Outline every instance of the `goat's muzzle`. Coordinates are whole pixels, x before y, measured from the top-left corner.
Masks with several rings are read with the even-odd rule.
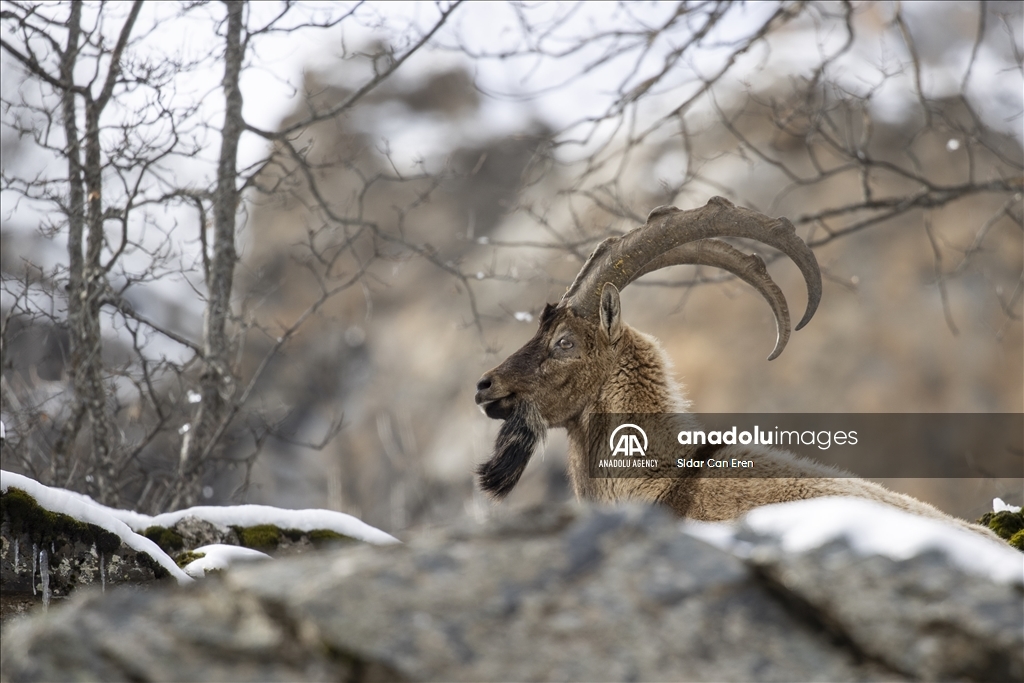
[[[515,403],[515,398],[514,394],[504,392],[493,380],[490,374],[485,374],[477,385],[477,391],[475,395],[475,402],[487,416],[493,419],[506,420],[512,414]]]

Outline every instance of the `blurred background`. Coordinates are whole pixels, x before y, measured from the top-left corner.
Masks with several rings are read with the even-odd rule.
[[[756,291],[714,270],[681,267],[651,275],[623,292],[624,320],[662,340],[697,412],[1020,412],[1024,409],[1022,8],[1020,3],[425,3],[65,5],[5,2],[2,35],[2,418],[7,428],[2,467],[92,495],[103,502],[153,513],[194,504],[258,503],[345,511],[389,532],[572,497],[565,474],[565,435],[555,431],[508,500],[497,506],[474,489],[473,468],[488,457],[499,424],[483,416],[472,402],[476,380],[532,336],[544,303],[557,301],[591,250],[603,238],[633,229],[657,205],[697,208],[714,195],[792,221],[816,254],[826,281],[819,313],[770,364],[775,323]],[[979,475],[967,480],[882,480],[972,520],[990,507],[993,495],[1020,505],[1023,481]],[[798,268],[757,243],[741,247],[762,253],[798,318],[807,299]]]

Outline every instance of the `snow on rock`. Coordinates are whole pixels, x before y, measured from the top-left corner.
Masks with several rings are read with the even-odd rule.
[[[172,527],[185,517],[194,517],[222,527],[233,526],[249,527],[266,523],[284,529],[295,529],[305,532],[324,529],[369,543],[382,545],[399,543],[394,537],[349,515],[334,511],[312,509],[302,510],[289,510],[260,505],[244,505],[228,507],[200,506],[159,515],[154,517],[127,510],[119,510],[102,505],[83,494],[43,485],[25,476],[0,470],[0,492],[5,492],[11,487],[25,491],[44,509],[68,515],[76,519],[99,527],[117,535],[126,546],[150,556],[182,584],[204,575],[208,569],[223,569],[235,562],[270,557],[258,551],[236,546],[210,545],[194,550],[207,555],[187,566],[185,572],[153,541],[138,533],[152,526]],[[34,550],[33,561],[38,560]]]
[[[290,510],[261,505],[248,504],[228,507],[200,506],[163,514],[150,518],[148,525],[171,527],[183,518],[191,516],[222,526],[240,526],[247,527],[266,524],[274,525],[282,529],[295,529],[305,532],[321,529],[326,529],[359,540],[373,544],[383,545],[400,543],[396,538],[350,515],[334,511],[318,509]]]
[[[855,551],[868,555],[882,555],[897,560],[904,560],[930,550],[940,550],[964,570],[1000,583],[1024,584],[1024,555],[1007,545],[935,519],[922,517],[870,500],[855,498],[825,497],[765,506],[750,511],[742,520],[742,525],[757,534],[777,537],[784,551],[798,553],[822,546],[833,540],[845,539]],[[710,536],[706,529],[692,534]]]
[[[993,512],[1000,512],[1004,511],[1016,513],[1021,511],[1021,506],[1016,506],[1005,503],[1001,498],[993,498]]]
[[[195,517],[222,527],[233,526],[247,527],[264,524],[271,524],[283,529],[295,529],[305,532],[321,529],[329,530],[362,541],[379,545],[395,544],[401,542],[392,536],[350,515],[335,511],[316,509],[290,510],[261,505],[217,506],[200,506],[162,514],[155,517],[128,510],[111,508],[98,503],[87,495],[53,487],[43,487],[68,499],[73,499],[97,509],[105,515],[120,521],[138,533],[152,526],[171,527],[185,517]],[[37,487],[42,485],[21,475],[0,471],[4,482],[10,477],[16,477],[20,481],[29,481]],[[3,483],[2,490],[6,491],[7,484]],[[13,484],[17,488],[25,489],[21,485]]]
[[[197,548],[192,551],[197,554],[204,554],[204,556],[191,562],[183,568],[185,573],[195,578],[202,578],[209,570],[223,570],[236,563],[259,561],[272,558],[268,555],[253,549],[237,546],[218,544],[212,544]]]
[[[223,528],[232,526],[249,527],[260,525],[272,525],[282,529],[294,529],[304,532],[327,530],[368,543],[382,545],[400,543],[394,537],[351,516],[340,512],[319,509],[289,510],[260,505],[245,505],[226,507],[200,506],[154,516],[145,515],[132,511],[115,509],[100,504],[83,494],[43,485],[25,476],[0,470],[0,492],[5,492],[11,487],[25,491],[44,509],[64,514],[116,534],[125,545],[151,557],[184,585],[211,569],[223,569],[235,562],[269,557],[258,551],[236,546],[208,545],[193,552],[205,552],[206,556],[187,566],[192,569],[183,571],[155,542],[139,534],[151,526],[172,527],[185,518],[192,517]],[[38,562],[38,550],[33,548],[33,563]],[[100,555],[101,571],[104,558]]]
[[[686,519],[680,523],[684,533],[697,538],[713,546],[742,557],[747,557],[747,551],[752,544],[736,539],[737,525],[734,521],[718,522],[710,522]]]
[[[53,491],[60,492],[71,498],[76,499],[94,507],[113,518],[119,520],[135,531],[142,531],[152,525],[150,516],[133,511],[108,507],[99,503],[86,494],[55,487],[46,487]],[[4,472],[13,476],[21,476]],[[23,488],[18,485],[14,488]]]
[[[124,522],[108,513],[109,509],[86,502],[82,496],[60,489],[48,487],[22,475],[0,470],[0,492],[6,492],[10,488],[22,489],[35,500],[37,504],[48,511],[65,514],[80,521],[94,525],[119,536],[122,542],[129,547],[150,556],[182,584],[190,583],[194,580],[182,571],[168,555],[155,543],[149,539],[136,533]]]

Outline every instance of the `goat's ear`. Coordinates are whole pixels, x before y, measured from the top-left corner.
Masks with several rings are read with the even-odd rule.
[[[606,283],[602,291],[600,309],[600,329],[606,336],[608,341],[613,344],[617,342],[622,330],[620,298],[618,289],[611,283]]]

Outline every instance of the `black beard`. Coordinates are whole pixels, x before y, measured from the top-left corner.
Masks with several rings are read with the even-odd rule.
[[[478,466],[476,471],[481,489],[490,494],[497,499],[501,499],[508,495],[518,482],[538,445],[542,443],[546,435],[546,426],[538,411],[532,402],[519,401],[514,406],[510,415],[503,423],[498,432],[492,457],[489,461]]]

